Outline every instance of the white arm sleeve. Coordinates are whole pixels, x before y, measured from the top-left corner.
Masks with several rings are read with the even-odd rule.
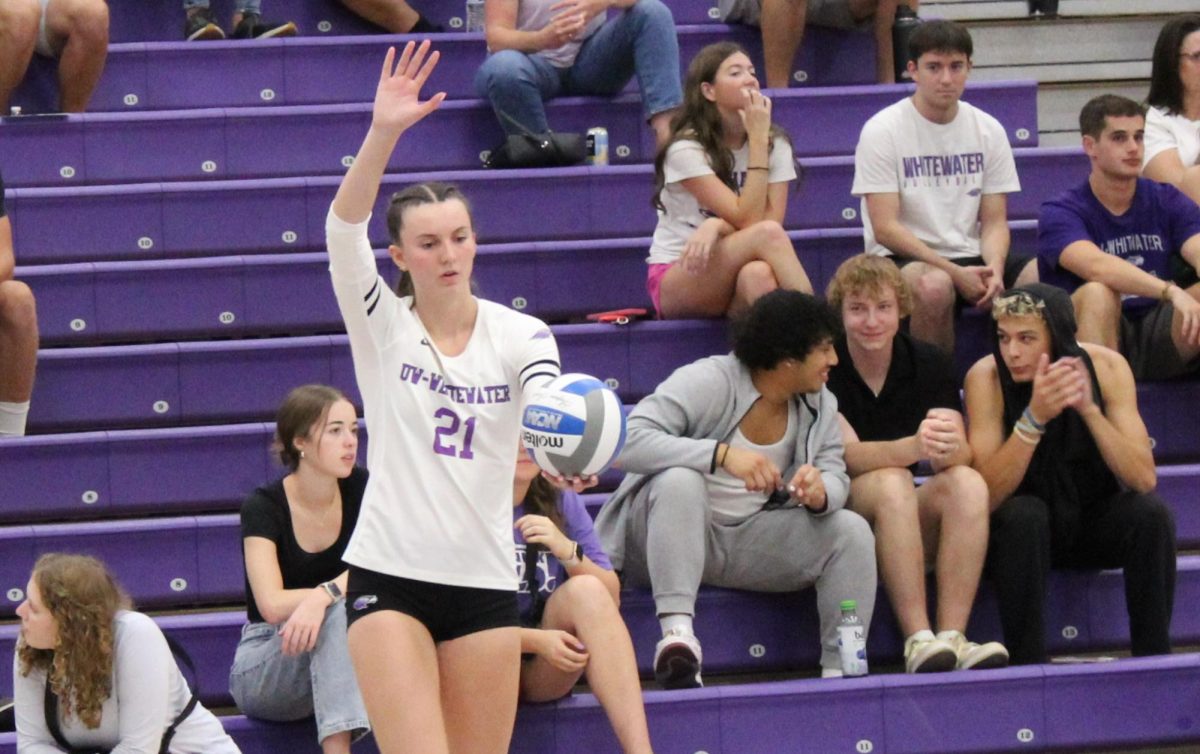
[[[45,723],[44,698],[46,677],[44,673],[32,671],[29,676],[21,676],[19,656],[14,652],[13,666],[14,708],[17,733],[17,749],[20,754],[62,754],[62,750],[56,744]]]
[[[173,716],[169,712],[170,679],[176,671],[175,660],[161,631],[149,617],[138,613],[129,613],[118,629],[114,656],[116,693],[119,713],[119,742],[111,754],[157,754],[166,728]]]

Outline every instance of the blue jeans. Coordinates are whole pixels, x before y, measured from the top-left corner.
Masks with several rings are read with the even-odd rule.
[[[572,66],[558,69],[542,57],[513,50],[501,50],[487,58],[475,76],[475,88],[480,95],[489,99],[506,134],[520,134],[523,130],[500,114],[506,114],[530,132],[543,133],[549,130],[543,102],[557,96],[586,95],[616,95],[636,73],[646,118],[679,106],[682,102],[678,43],[672,12],[659,0],[637,0],[635,4],[607,22],[583,43]]]
[[[311,652],[293,656],[283,656],[278,627],[267,623],[249,623],[243,629],[230,676],[230,691],[239,709],[248,716],[275,721],[291,721],[305,718],[315,713],[318,742],[341,731],[352,731],[355,740],[366,734],[370,728],[365,707],[358,688],[348,648],[345,606],[340,601],[328,608],[314,648]]]
[[[245,14],[256,14],[261,15],[261,0],[238,0],[236,4],[236,11]],[[193,8],[209,8],[210,4],[210,0],[183,0],[183,8],[186,10]]]

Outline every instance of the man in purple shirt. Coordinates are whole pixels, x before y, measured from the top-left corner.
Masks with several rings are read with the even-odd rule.
[[[1087,181],[1042,204],[1039,222],[1039,279],[1070,291],[1078,325],[1078,340],[1100,344],[1120,351],[1127,358],[1137,379],[1166,379],[1192,370],[1200,353],[1200,284],[1195,273],[1200,262],[1200,208],[1173,186],[1138,177],[1143,153],[1144,108],[1133,100],[1113,95],[1101,95],[1089,101],[1079,115],[1083,147],[1092,165]]]

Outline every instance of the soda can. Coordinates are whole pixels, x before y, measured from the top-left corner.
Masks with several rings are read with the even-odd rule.
[[[587,160],[588,164],[597,165],[609,165],[609,142],[607,129],[603,127],[593,127],[588,129],[586,136]]]

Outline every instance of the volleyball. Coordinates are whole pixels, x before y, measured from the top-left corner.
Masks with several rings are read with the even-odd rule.
[[[601,473],[616,460],[624,444],[626,432],[625,415],[619,398],[598,379],[584,374],[568,373],[558,377],[536,392],[524,411],[522,422],[522,438],[528,454],[540,468],[552,474],[562,476],[588,476]]]

